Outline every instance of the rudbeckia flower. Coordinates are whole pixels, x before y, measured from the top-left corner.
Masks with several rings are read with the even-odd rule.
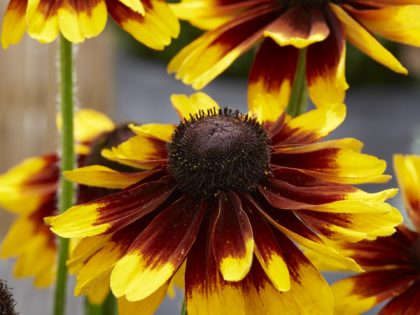
[[[344,252],[357,261],[367,272],[338,281],[332,286],[336,299],[336,313],[345,315],[360,314],[383,302],[388,301],[377,314],[388,315],[418,314],[420,310],[420,156],[408,156],[396,155],[394,159],[395,169],[407,211],[414,226],[414,231],[403,224],[398,227],[396,233],[387,237],[381,237],[373,241],[364,241],[353,244],[345,243],[341,245]]]
[[[44,217],[53,215],[57,213],[57,192],[59,176],[59,156],[55,153],[26,159],[0,176],[0,206],[10,212],[19,215],[11,227],[1,245],[0,252],[0,258],[18,257],[17,261],[14,267],[14,276],[19,277],[34,277],[34,286],[39,287],[46,287],[52,284],[55,278],[55,271],[56,249],[55,236],[44,223]],[[77,150],[79,154],[78,159],[80,165],[100,164],[124,170],[127,168],[123,165],[117,166],[110,161],[103,159],[98,153],[102,148],[119,144],[134,134],[127,126],[116,127],[110,119],[101,113],[91,110],[81,110],[76,114],[75,121],[76,128],[75,136],[78,141]],[[109,190],[80,186],[78,193],[78,201],[88,201],[107,194]]]
[[[91,168],[81,168],[67,173],[68,178],[80,184],[110,187],[115,181],[123,190],[95,201],[75,206],[60,215],[46,219],[54,232],[63,237],[80,239],[79,256],[88,261],[77,277],[77,291],[94,286],[105,277],[109,280],[112,291],[119,301],[131,301],[131,312],[121,314],[152,314],[160,303],[172,278],[181,267],[185,267],[185,293],[187,314],[279,314],[332,314],[333,304],[331,291],[320,273],[296,245],[326,257],[333,263],[349,270],[361,270],[355,261],[342,255],[333,247],[328,245],[327,239],[356,241],[391,234],[401,221],[400,213],[384,201],[396,193],[393,189],[370,194],[351,184],[385,182],[389,177],[383,174],[386,162],[360,152],[362,144],[353,138],[319,142],[344,120],[345,106],[339,105],[312,110],[296,118],[289,117],[278,108],[263,103],[251,107],[247,115],[221,107],[206,94],[198,93],[191,96],[175,95],[171,99],[182,121],[179,125],[149,124],[130,127],[137,135],[114,148],[102,150],[102,155],[110,160],[136,168],[145,169],[144,178],[133,183],[132,173],[112,172],[106,177]]]
[[[375,38],[373,34],[401,43],[420,46],[420,2],[416,0],[356,0],[319,1],[296,0],[209,1],[205,0],[184,0],[172,7],[180,19],[185,19],[198,26],[210,30],[177,53],[169,64],[168,71],[176,73],[176,78],[200,90],[231,65],[241,54],[254,47],[258,46],[249,77],[249,87],[248,92],[249,102],[258,102],[265,99],[267,94],[276,95],[279,106],[287,106],[297,66],[299,50],[306,47],[306,78],[310,98],[317,105],[343,102],[347,85],[345,77],[345,63],[346,39],[360,50],[378,62],[399,73],[407,72],[397,59]]]
[[[74,43],[79,43],[88,38],[94,37],[101,33],[106,26],[108,12],[117,24],[136,39],[151,48],[161,50],[170,43],[172,38],[176,38],[179,33],[179,22],[164,0],[80,0],[76,1],[66,0],[10,0],[4,16],[1,40],[2,46],[6,48],[11,45],[19,42],[26,31],[33,38],[43,43],[53,42],[60,33],[67,39]]]

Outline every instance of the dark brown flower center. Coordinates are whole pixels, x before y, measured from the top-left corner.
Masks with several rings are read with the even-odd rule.
[[[201,112],[186,123],[182,123],[178,126],[168,147],[169,157],[168,169],[171,175],[175,178],[180,189],[190,194],[204,196],[210,196],[222,191],[254,191],[258,183],[270,173],[270,140],[258,121],[226,108],[222,110],[212,110],[207,113]]]
[[[11,292],[8,288],[6,284],[3,280],[0,280],[0,315],[13,315],[17,314],[15,311],[15,307],[16,303]]]
[[[420,237],[419,235],[412,245],[411,250],[411,252],[415,267],[420,271]]]
[[[332,2],[333,3],[341,3],[347,0],[279,0],[282,5],[286,7],[302,6],[309,7],[318,7]]]
[[[83,166],[94,165],[96,164],[106,166],[119,171],[133,171],[133,168],[111,161],[105,158],[101,155],[101,151],[106,148],[111,148],[120,144],[127,140],[131,137],[135,135],[133,131],[128,127],[128,124],[122,124],[116,128],[112,131],[104,133],[97,138],[90,146],[90,152],[85,158],[82,163]]]

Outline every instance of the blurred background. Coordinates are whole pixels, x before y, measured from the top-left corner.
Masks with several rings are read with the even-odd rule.
[[[109,23],[107,31],[98,37],[87,41],[77,49],[77,74],[78,106],[98,109],[105,112],[119,122],[127,121],[177,123],[178,119],[170,104],[169,98],[172,93],[193,93],[192,89],[177,81],[166,73],[166,65],[171,56],[187,43],[200,35],[199,31],[183,23],[180,38],[163,52],[152,51],[141,45]],[[365,142],[365,152],[379,156],[389,162],[388,173],[392,173],[392,153],[420,153],[420,49],[386,43],[387,47],[395,53],[410,72],[409,76],[397,75],[348,46],[347,78],[351,87],[347,95],[348,117],[343,125],[334,133],[333,138],[354,137]],[[0,138],[2,150],[0,156],[0,173],[27,157],[56,150],[58,141],[55,125],[55,115],[57,103],[56,60],[56,45],[42,45],[26,37],[23,42],[5,51],[0,50]],[[246,111],[246,80],[253,53],[252,51],[242,57],[224,74],[204,89],[221,104]],[[50,314],[52,290],[33,290],[30,279],[16,280],[11,277],[13,261],[0,261],[0,278],[6,279],[16,295],[17,309],[21,315]],[[181,298],[179,294],[177,299],[165,301],[158,314],[179,314]],[[4,236],[14,217],[6,212],[0,210],[0,239]],[[71,298],[68,315],[82,314],[80,303]],[[394,180],[388,184],[376,186],[377,190],[397,186]],[[402,210],[399,198],[395,198],[392,202]],[[342,275],[328,275],[329,280],[337,278]],[[4,12],[4,2],[1,3],[0,12]]]

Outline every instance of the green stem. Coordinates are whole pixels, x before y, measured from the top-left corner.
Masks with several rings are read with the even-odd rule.
[[[99,305],[90,303],[86,297],[85,301],[85,315],[116,315],[117,313],[117,308],[116,301],[112,293],[110,293],[104,302],[104,303]]]
[[[72,44],[61,36],[59,43],[59,60],[60,86],[59,90],[60,98],[60,112],[62,120],[61,143],[61,171],[71,170],[74,166],[75,160],[74,150],[73,119],[73,63]],[[66,264],[69,248],[69,239],[59,238],[58,249],[58,261],[54,307],[54,315],[64,315],[65,311],[67,284],[67,271]],[[73,205],[74,195],[74,187],[72,183],[67,181],[62,175],[60,181],[60,192],[58,204],[60,214]]]
[[[299,115],[303,113],[307,109],[308,103],[307,91],[306,86],[306,49],[300,49],[299,54],[296,72],[290,99],[287,110],[288,114],[294,117]]]
[[[186,305],[185,298],[182,304],[181,311],[180,315],[187,315]]]

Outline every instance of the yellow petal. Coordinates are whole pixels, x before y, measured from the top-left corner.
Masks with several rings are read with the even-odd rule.
[[[153,315],[164,299],[168,287],[167,283],[163,285],[151,295],[148,297],[139,301],[132,302],[127,300],[126,298],[122,297],[118,299],[118,307],[119,315],[132,315],[136,314],[149,315]]]
[[[111,131],[115,129],[115,125],[109,117],[102,113],[94,110],[88,109],[83,109],[75,113],[74,121],[75,129],[75,140],[78,142],[89,142],[93,140],[101,134],[105,132]],[[62,128],[62,124],[61,115],[57,115],[56,120],[57,127],[60,131]]]
[[[133,136],[128,140],[117,146],[110,149],[104,149],[101,153],[105,158],[123,164],[137,168],[144,169],[150,169],[163,164],[166,157],[166,147],[164,142],[143,136]]]
[[[99,165],[93,165],[89,166],[83,167],[70,171],[64,172],[64,176],[69,180],[76,183],[91,186],[107,188],[114,189],[123,189],[131,185],[136,183],[145,178],[155,173],[155,171],[148,171],[131,173],[127,173],[119,172],[107,167]]]
[[[128,301],[135,301],[142,300],[150,296],[158,290],[174,274],[175,270],[174,266],[169,261],[152,268],[145,263],[144,257],[138,253],[131,253],[120,259],[113,270],[111,277],[111,287],[115,296],[119,298],[124,295]],[[141,290],[137,289],[141,286]]]
[[[401,189],[403,199],[406,210],[411,220],[419,232],[420,230],[420,156],[412,155],[394,155],[394,167],[398,182]]]
[[[420,46],[420,21],[418,18],[420,15],[420,5],[400,5],[396,6],[387,6],[380,8],[369,10],[356,10],[352,9],[350,10],[359,21],[371,31],[391,40],[409,45]]]
[[[62,214],[54,217],[46,217],[45,222],[51,226],[51,230],[62,237],[71,238],[77,238],[98,235],[108,230],[110,224],[106,223],[98,224],[98,220],[100,216],[98,209],[103,204],[82,204],[84,205],[75,206],[69,209]]]
[[[169,142],[171,139],[174,132],[176,128],[176,126],[168,124],[150,124],[138,125],[130,124],[129,126],[132,131],[141,136],[152,137],[161,140],[165,142]]]
[[[200,112],[206,113],[210,110],[216,110],[216,113],[219,109],[219,105],[211,97],[204,93],[199,92],[189,96],[181,94],[173,94],[171,97],[171,101],[181,120],[188,120],[196,115]]]
[[[53,2],[45,0],[28,0],[28,4],[26,16],[27,26],[28,30],[28,34],[42,43],[47,43],[52,42],[56,38],[59,33],[59,29],[57,13],[57,9]]]
[[[404,74],[407,74],[407,71],[393,55],[387,50],[366,30],[355,20],[339,6],[331,3],[330,6],[338,18],[343,24],[346,35],[350,42],[363,52],[378,62],[386,66],[396,72]]]

